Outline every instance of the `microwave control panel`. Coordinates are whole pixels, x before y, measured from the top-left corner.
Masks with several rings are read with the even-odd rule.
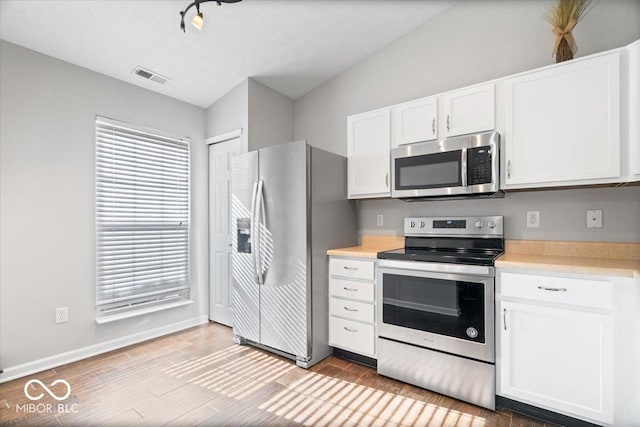
[[[492,151],[490,146],[483,146],[481,147],[467,149],[467,184],[470,185],[485,184],[493,182],[492,171]]]

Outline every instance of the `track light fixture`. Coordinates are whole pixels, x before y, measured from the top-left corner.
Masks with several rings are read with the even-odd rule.
[[[180,25],[180,29],[184,32],[186,32],[185,25],[185,16],[188,10],[194,6],[196,7],[197,14],[193,17],[191,23],[196,29],[201,30],[203,26],[204,22],[203,15],[200,10],[200,4],[212,1],[215,1],[220,7],[222,3],[236,3],[242,0],[196,0],[187,6],[183,11],[179,12],[181,17]]]

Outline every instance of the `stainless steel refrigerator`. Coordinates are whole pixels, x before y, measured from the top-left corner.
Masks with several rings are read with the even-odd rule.
[[[308,368],[332,353],[328,343],[328,280],[327,249],[354,245],[357,241],[355,207],[347,198],[347,165],[344,157],[311,147],[303,140],[237,155],[232,158],[232,267],[233,277],[232,294],[233,328],[236,343],[249,343],[295,359],[298,366]]]

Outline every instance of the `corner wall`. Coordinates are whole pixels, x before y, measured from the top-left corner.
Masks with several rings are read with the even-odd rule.
[[[286,96],[248,77],[240,83],[209,107],[206,111],[206,137],[210,138],[233,130],[242,127],[242,139],[246,152],[293,141],[294,131],[294,101]]]
[[[248,79],[249,89],[248,107],[249,127],[248,131],[249,151],[294,141],[294,101],[286,96],[252,79]]]
[[[249,112],[248,103],[249,80],[245,79],[225,94],[213,104],[207,108],[205,114],[206,130],[205,134],[207,139],[242,127],[241,140],[246,151],[248,145],[248,139],[247,135],[248,129]]]

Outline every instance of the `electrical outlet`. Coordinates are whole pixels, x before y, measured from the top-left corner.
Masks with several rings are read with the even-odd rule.
[[[378,214],[377,217],[377,226],[381,227],[381,225],[382,227],[384,222],[383,220],[383,216],[382,214]]]
[[[538,211],[527,211],[526,222],[527,228],[539,228],[540,226],[540,212]]]
[[[55,322],[56,324],[65,323],[68,321],[68,307],[60,307],[55,309]]]
[[[587,228],[603,228],[603,212],[601,208],[596,210],[587,210],[587,214],[586,219]]]

